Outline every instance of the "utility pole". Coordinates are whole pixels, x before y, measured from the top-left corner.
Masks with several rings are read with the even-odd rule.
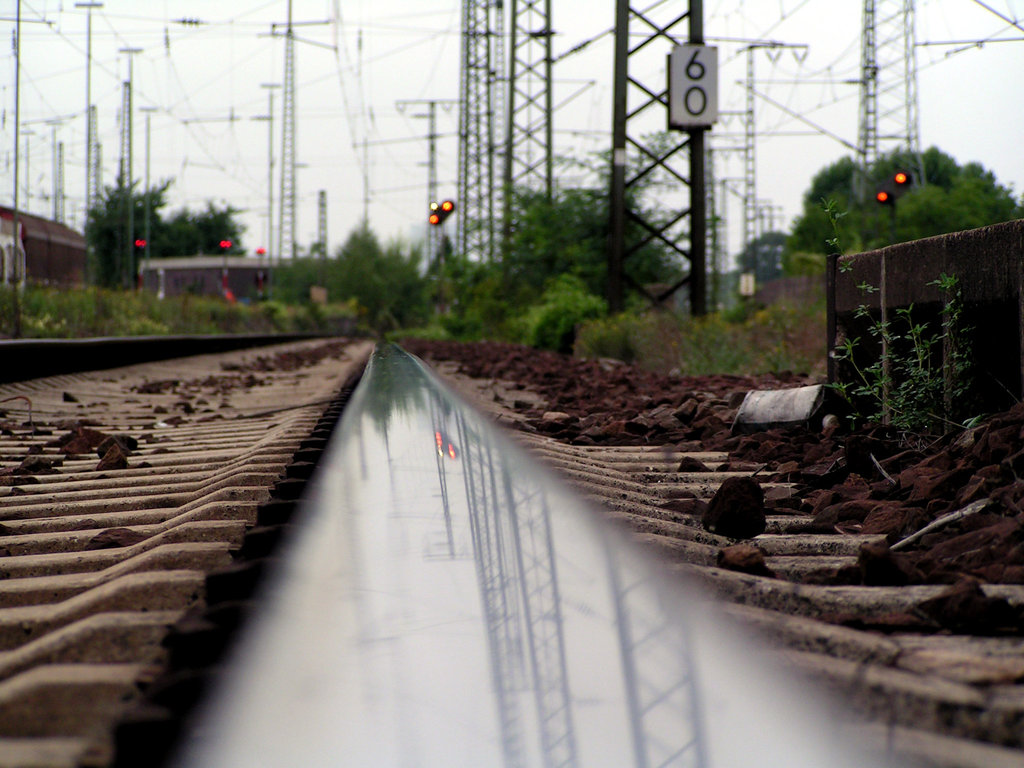
[[[14,308],[13,338],[19,338],[21,334],[20,292],[24,281],[25,264],[20,255],[18,175],[19,169],[18,152],[20,120],[20,63],[21,1],[17,0],[14,48],[15,52],[15,97],[14,120],[14,160],[13,183],[12,240],[12,260],[13,267],[11,277],[15,285],[12,293]]]
[[[150,265],[151,233],[151,206],[150,181],[151,139],[151,115],[157,108],[150,106],[140,108],[146,115],[145,169],[144,198],[145,207],[144,212],[144,256],[145,270],[148,271]]]
[[[861,80],[858,150],[861,166],[856,192],[862,200],[867,196],[867,175],[882,154],[895,149],[905,149],[917,183],[925,183],[919,138],[914,0],[864,0],[862,21]]]
[[[57,129],[62,124],[60,120],[47,121],[51,128],[52,175],[51,182],[52,192],[51,190],[52,219],[57,222],[64,223],[63,199],[63,143],[58,141]]]
[[[260,86],[266,89],[268,94],[268,110],[266,115],[256,116],[252,120],[264,121],[268,122],[267,201],[267,221],[266,246],[268,262],[272,265],[274,261],[273,196],[274,157],[273,150],[274,135],[273,130],[274,98],[273,90],[282,86],[276,83],[264,83]]]
[[[706,222],[707,188],[705,184],[705,150],[707,127],[688,129],[690,169],[690,314],[698,316],[706,314],[706,247],[707,231]],[[690,0],[689,17],[689,44],[694,45],[703,45],[703,0]]]
[[[25,139],[25,147],[24,151],[25,163],[25,203],[26,213],[31,213],[32,204],[31,179],[31,160],[30,137],[36,135],[35,131],[31,128],[27,128],[21,132]]]
[[[497,188],[495,174],[496,132],[503,124],[501,103],[504,75],[503,5],[493,0],[463,0],[461,81],[460,86],[458,191],[457,196],[462,212],[458,220],[457,247],[468,256],[479,260],[493,261],[495,254],[495,221],[496,199],[502,192]]]
[[[126,224],[126,261],[122,268],[122,282],[125,288],[131,288],[131,282],[135,274],[134,241],[133,159],[133,57],[143,49],[135,47],[126,47],[118,50],[128,56],[128,79],[125,84],[122,125],[122,169],[124,200],[127,207]]]
[[[664,79],[666,53],[685,42],[700,45],[703,40],[700,0],[690,0],[687,10],[679,11],[679,4],[653,3],[642,9],[635,7],[636,0],[616,0],[611,170],[608,257],[608,303],[612,313],[624,308],[626,274],[625,265],[630,256],[656,240],[691,265],[688,275],[654,296],[642,286],[633,286],[657,305],[689,283],[691,308],[697,314],[704,312],[704,247],[705,233],[703,171],[704,129],[686,130],[683,138],[657,146],[643,136],[653,121],[667,122],[668,94]],[[664,220],[646,219],[640,211],[627,209],[628,192],[655,178],[679,194],[678,212]],[[679,27],[688,20],[688,40],[679,39]],[[661,75],[657,82],[646,82],[641,78],[654,71]],[[635,226],[627,243],[627,222]],[[659,47],[656,42],[670,45],[669,51]]]
[[[292,22],[292,0],[288,0],[287,21],[285,36],[285,58],[282,125],[282,160],[280,206],[280,216],[278,232],[278,248],[279,260],[286,254],[293,261],[296,255],[295,230],[296,226],[296,183],[295,170],[296,156],[295,135],[296,131],[295,116],[295,83],[294,34]]]
[[[512,0],[507,120],[503,181],[504,200],[503,221],[503,244],[506,249],[511,236],[512,192],[518,184],[543,189],[549,202],[553,194],[553,136],[551,0]]]
[[[320,246],[321,272],[321,285],[324,281],[323,264],[327,254],[327,194],[326,190],[319,190],[318,195],[318,242]]]
[[[747,57],[744,166],[743,229],[743,245],[747,263],[740,265],[740,272],[753,275],[757,273],[757,258],[754,247],[758,234],[758,207],[756,177],[756,132],[755,109],[755,52],[759,49],[795,48],[806,49],[805,44],[788,44],[775,41],[754,42],[745,47]]]
[[[91,27],[92,9],[104,7],[102,2],[75,2],[75,8],[86,8],[87,20],[86,72],[86,107],[85,111],[86,127],[85,219],[86,225],[91,207],[93,187],[91,175],[93,167],[93,147],[95,139],[95,128],[94,109],[91,102],[91,66],[92,62]]]
[[[428,120],[428,155],[427,206],[438,200],[437,179],[437,164],[436,145],[438,137],[436,121],[436,110],[439,105],[447,112],[459,102],[454,99],[413,99],[396,101],[396,108],[399,113],[403,113],[409,105],[424,105],[427,109],[426,113],[415,113],[410,117]],[[443,231],[426,223],[427,231],[427,263],[432,264],[439,248],[439,240],[443,235]]]

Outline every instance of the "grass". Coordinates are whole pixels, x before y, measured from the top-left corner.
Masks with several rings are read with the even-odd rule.
[[[700,318],[678,317],[667,312],[629,313],[588,323],[580,327],[574,352],[581,357],[612,357],[663,373],[673,372],[684,375],[732,374],[743,375],[787,371],[805,373],[818,377],[824,376],[826,369],[825,336],[825,308],[822,302],[814,305],[794,305],[782,303],[765,308],[748,309],[728,314],[716,313]]]
[[[94,288],[58,288],[28,285],[20,296],[21,336],[25,338],[81,338],[86,337],[185,334],[303,332],[340,333],[350,331],[355,312],[348,304],[312,305],[286,305],[271,301],[248,305],[227,302],[220,298],[188,295],[158,299],[151,293],[116,291]],[[0,338],[12,338],[15,328],[15,299],[12,288],[0,285]]]

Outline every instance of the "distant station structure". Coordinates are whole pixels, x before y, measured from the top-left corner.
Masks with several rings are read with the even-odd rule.
[[[231,300],[254,301],[264,297],[269,286],[269,269],[262,259],[237,256],[199,256],[153,259],[146,265],[140,266],[141,287],[161,298],[186,294],[213,296],[222,296]]]
[[[12,208],[0,206],[0,283],[9,284],[26,281],[38,284],[67,286],[84,284],[86,261],[86,245],[84,235],[63,224],[20,211],[17,218],[18,238],[14,236],[14,212]]]

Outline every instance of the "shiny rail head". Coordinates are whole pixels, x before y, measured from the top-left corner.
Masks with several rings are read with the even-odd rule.
[[[836,704],[791,678],[722,617],[709,599],[669,573],[540,468],[489,423],[450,393],[423,364],[392,345],[375,352],[313,481],[280,569],[230,662],[225,682],[198,714],[175,762],[177,766],[628,766],[838,768],[888,765],[852,746],[840,730],[854,721]]]

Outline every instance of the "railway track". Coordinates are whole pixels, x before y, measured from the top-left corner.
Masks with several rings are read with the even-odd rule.
[[[674,511],[672,500],[709,500],[725,478],[744,473],[678,471],[686,459],[712,467],[730,467],[727,454],[655,445],[613,446],[576,446],[539,434],[532,425],[548,405],[543,396],[524,390],[521,383],[464,375],[465,365],[438,359],[433,362],[454,389],[497,422],[512,427],[518,442],[604,511],[604,515],[667,562],[669,568],[705,587],[726,602],[725,613],[776,646],[776,664],[809,676],[848,703],[857,714],[849,725],[868,741],[885,745],[898,764],[964,768],[1024,765],[1024,643],[1019,622],[1015,631],[991,631],[980,617],[955,629],[936,626],[926,612],[936,602],[963,599],[945,585],[869,586],[842,584],[837,575],[858,567],[862,547],[885,541],[882,535],[802,533],[813,517],[781,506],[769,511],[766,532],[748,542],[761,551],[769,576],[744,573],[722,565],[722,553],[738,542],[705,531],[699,515]],[[1024,586],[1017,584],[984,584],[977,599],[1005,602],[1018,611],[1024,603]],[[785,498],[793,484],[761,482],[770,496]]]
[[[0,447],[0,766],[108,765],[113,761],[113,728],[142,688],[157,675],[168,654],[160,642],[188,610],[205,603],[206,575],[230,565],[261,505],[267,503],[329,402],[364,362],[371,344],[308,342],[57,376],[0,386],[2,432]]]
[[[109,765],[115,758],[113,728],[166,665],[168,629],[206,605],[210,572],[228,572],[264,510],[273,508],[272,494],[291,464],[304,463],[300,447],[316,428],[326,404],[358,370],[370,349],[356,342],[289,370],[274,370],[274,355],[321,347],[320,341],[292,346],[43,379],[0,387],[0,397],[27,396],[32,400],[32,425],[18,400],[3,404],[7,429],[0,439],[0,511],[5,556],[0,559],[0,765]],[[927,603],[950,593],[945,586],[872,587],[828,584],[828,577],[857,564],[861,546],[879,541],[879,535],[801,533],[807,515],[776,506],[765,533],[755,538],[771,578],[720,567],[721,553],[737,542],[703,530],[698,516],[671,502],[711,498],[723,479],[755,471],[730,469],[726,454],[690,446],[581,446],[546,437],[529,428],[530,415],[545,408],[545,396],[516,382],[469,376],[439,358],[432,364],[448,384],[493,421],[508,427],[523,447],[599,508],[629,537],[637,539],[670,570],[724,599],[727,615],[774,643],[768,666],[816,678],[858,713],[842,725],[904,764],[950,768],[1006,768],[1024,763],[1024,644],[1017,633],[940,630],[907,624]],[[98,433],[135,437],[125,468],[98,469],[99,456],[64,452],[56,441],[88,419]],[[986,598],[1024,606],[1024,586],[988,583],[980,589]],[[790,483],[762,483],[776,499],[786,497]],[[699,461],[711,471],[678,471],[684,459]]]

